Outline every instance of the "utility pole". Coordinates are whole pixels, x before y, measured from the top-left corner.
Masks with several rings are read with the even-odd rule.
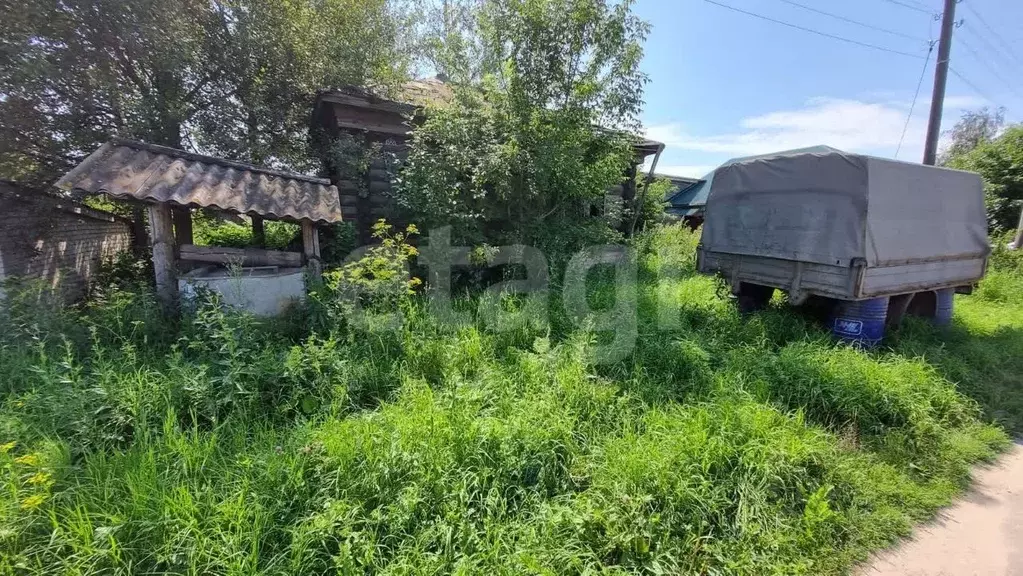
[[[945,95],[953,30],[955,26],[955,6],[958,0],[944,0],[941,29],[930,111],[923,162],[926,165],[935,165],[937,149],[941,126],[943,104]]]

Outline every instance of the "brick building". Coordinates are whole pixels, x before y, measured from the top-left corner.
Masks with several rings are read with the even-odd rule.
[[[4,297],[2,283],[7,279],[17,277],[41,279],[54,288],[59,288],[67,300],[74,300],[83,295],[89,281],[102,261],[131,248],[130,222],[108,213],[88,208],[72,201],[50,196],[0,180],[0,298]]]

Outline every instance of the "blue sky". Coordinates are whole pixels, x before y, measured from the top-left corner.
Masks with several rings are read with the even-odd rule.
[[[669,145],[659,161],[657,172],[698,177],[729,158],[819,144],[887,157],[894,157],[925,60],[849,44],[762,20],[700,0],[637,0],[636,12],[652,25],[642,69],[649,75],[643,120],[648,136]],[[973,87],[951,74],[948,83],[943,130],[951,127],[963,111],[988,106],[1005,106],[1010,122],[1023,116],[1023,0],[962,0],[955,16],[965,22],[955,33],[950,63]],[[827,33],[923,57],[927,55],[928,39],[938,37],[940,25],[932,15],[884,0],[794,0],[790,1],[897,32],[910,38],[861,27],[800,8],[782,0],[714,0],[724,4]],[[935,48],[898,158],[921,161],[937,49]],[[897,0],[940,12],[942,0]],[[997,36],[990,34],[984,24],[995,30]]]

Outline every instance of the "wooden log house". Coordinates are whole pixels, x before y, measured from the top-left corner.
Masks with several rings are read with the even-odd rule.
[[[344,134],[355,136],[367,147],[374,147],[382,153],[371,156],[368,169],[361,174],[343,173],[325,158],[324,169],[337,188],[345,221],[355,223],[361,244],[369,242],[371,226],[380,218],[393,218],[395,211],[393,183],[400,163],[406,156],[408,139],[417,116],[428,105],[442,105],[452,100],[453,93],[449,85],[439,79],[422,79],[404,84],[394,99],[384,98],[364,88],[350,86],[337,90],[321,92],[316,99],[311,121],[311,134],[321,139],[321,150],[327,142]],[[650,156],[658,156],[665,146],[661,143],[638,137],[633,147],[635,156],[622,184],[612,187],[604,204],[580,207],[586,214],[601,215],[608,200],[631,202],[650,178],[639,176],[639,169]]]

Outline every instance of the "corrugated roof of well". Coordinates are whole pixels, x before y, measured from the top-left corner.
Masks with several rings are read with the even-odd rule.
[[[268,219],[294,221],[308,220],[320,223],[335,223],[343,220],[337,190],[328,180],[280,171],[130,140],[116,139],[103,145],[78,166],[63,176],[56,184],[59,189],[106,194],[123,199],[134,199],[147,202],[213,208],[236,213],[258,215]]]

